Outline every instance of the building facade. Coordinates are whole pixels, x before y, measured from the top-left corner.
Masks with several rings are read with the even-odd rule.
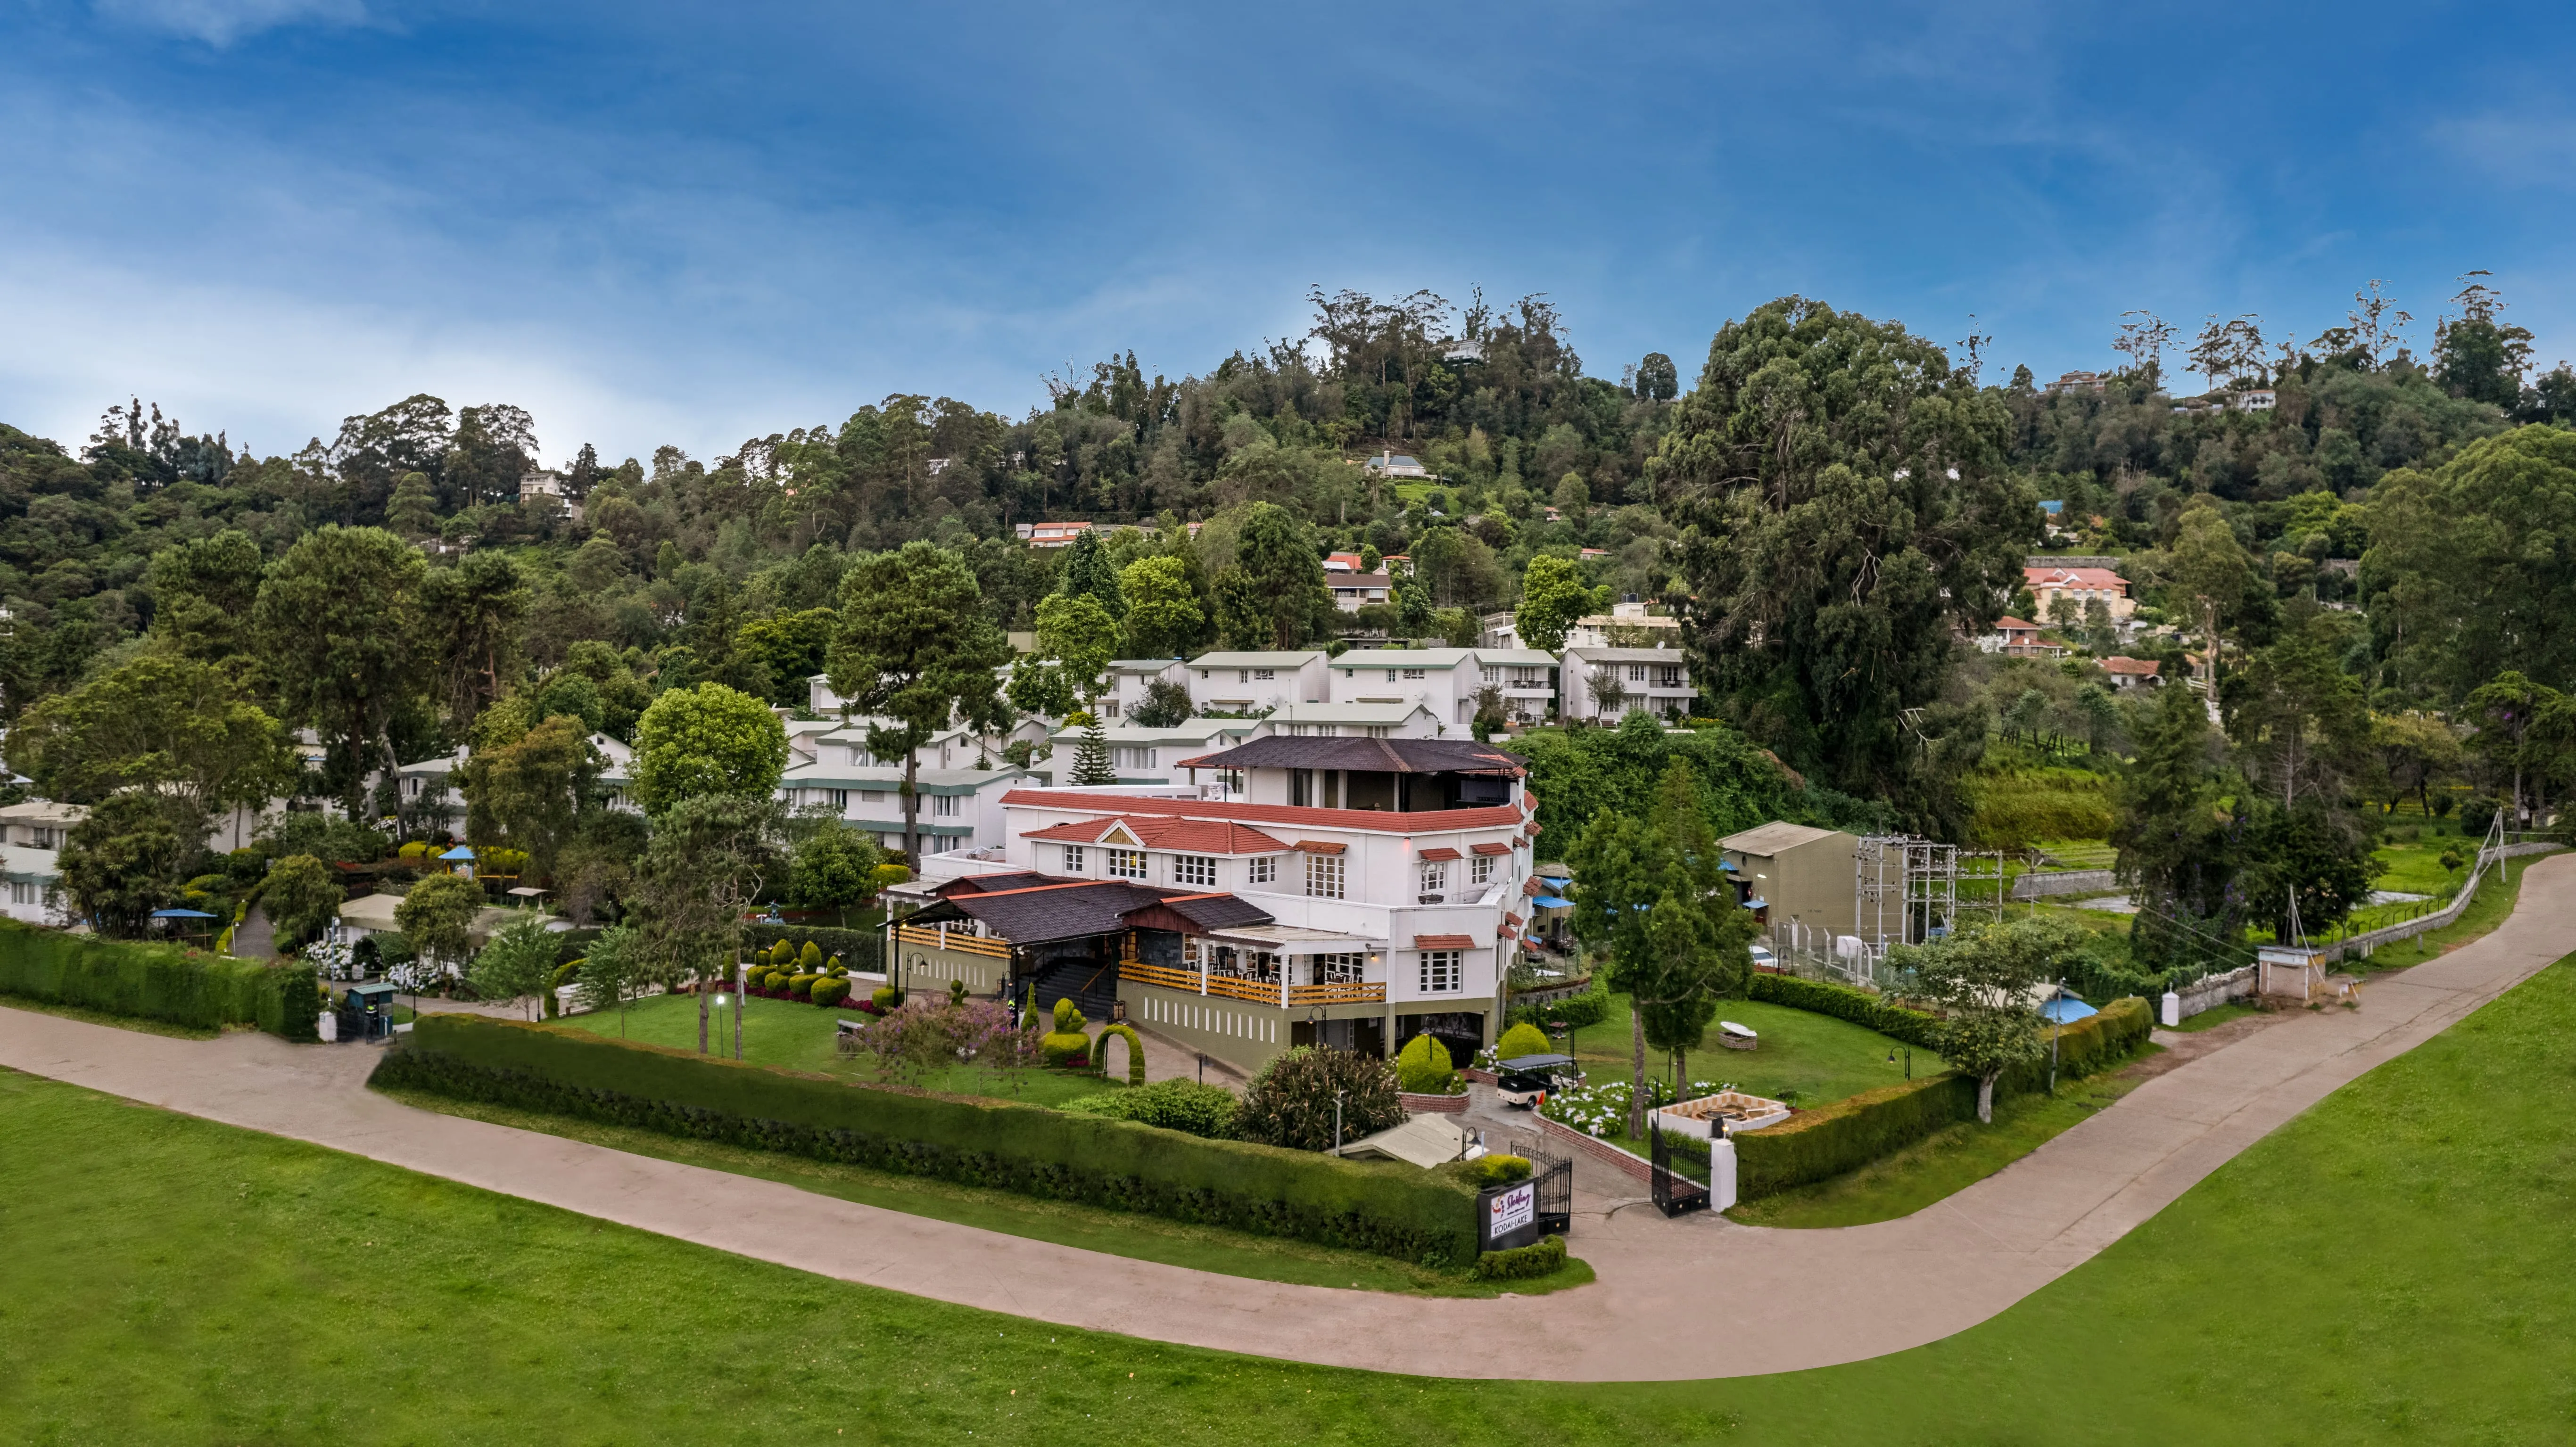
[[[1327,656],[1322,650],[1210,652],[1188,662],[1186,683],[1196,712],[1247,714],[1293,703],[1328,701]]]
[[[1526,915],[1535,829],[1517,761],[1488,747],[1457,741],[1269,737],[1186,761],[1188,767],[1233,781],[1214,799],[1186,790],[1015,788],[1002,799],[1010,823],[1002,847],[973,857],[930,857],[908,894],[923,907],[889,925],[889,961],[899,984],[1001,992],[1042,1011],[1067,996],[1093,1017],[1118,1016],[1247,1071],[1299,1043],[1386,1055],[1417,1034],[1431,1033],[1465,1056],[1494,1039],[1507,968]]]
[[[1569,721],[1615,723],[1629,712],[1643,710],[1675,723],[1690,716],[1697,695],[1681,652],[1662,648],[1575,648],[1566,651],[1560,672],[1563,717]]]

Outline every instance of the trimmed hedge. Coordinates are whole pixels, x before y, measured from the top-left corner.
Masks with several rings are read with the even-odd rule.
[[[249,1024],[292,1041],[316,1040],[320,998],[315,970],[301,962],[271,963],[217,956],[166,944],[102,939],[0,919],[0,993],[202,1029]]]
[[[783,938],[801,952],[810,943],[825,957],[838,956],[845,965],[871,973],[882,972],[885,953],[885,937],[881,932],[817,926],[753,924],[744,926],[743,938],[746,946],[767,953]]]
[[[1562,1268],[1568,1255],[1563,1237],[1550,1235],[1529,1246],[1482,1253],[1476,1264],[1474,1274],[1479,1280],[1525,1280],[1547,1276]]]
[[[1929,1014],[1885,1003],[1880,997],[1849,987],[1790,976],[1755,972],[1746,991],[1749,998],[1836,1017],[1856,1023],[1920,1049],[1935,1050],[1932,1039],[1937,1023]]]
[[[371,1082],[983,1186],[1368,1251],[1430,1266],[1465,1265],[1475,1256],[1476,1194],[1457,1178],[1394,1163],[1358,1162],[1234,1141],[1210,1140],[1127,1121],[900,1088],[856,1086],[828,1077],[734,1062],[582,1032],[466,1015],[427,1016],[379,1062]]]
[[[1819,1108],[1796,1112],[1787,1122],[1731,1137],[1737,1150],[1739,1199],[1750,1200],[1854,1170],[1951,1125],[1976,1118],[1976,1081],[1952,1072],[1858,1094]],[[2121,1062],[2146,1040],[2153,1017],[2144,999],[2124,999],[2063,1029],[2058,1038],[2058,1078],[2071,1081]],[[2046,1089],[2050,1064],[2045,1056],[2033,1064],[2010,1071],[1998,1082],[1998,1096],[2035,1093]]]

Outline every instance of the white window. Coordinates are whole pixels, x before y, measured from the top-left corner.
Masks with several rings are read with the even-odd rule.
[[[1669,688],[1678,688],[1682,686],[1682,670],[1677,666],[1664,666],[1659,668],[1656,682],[1658,687]]]
[[[944,794],[932,796],[932,815],[937,818],[955,818],[959,812],[959,796]]]
[[[1344,897],[1344,864],[1340,855],[1309,854],[1306,861],[1306,896],[1338,899]]]
[[[10,886],[10,902],[14,905],[32,905],[40,903],[37,893],[37,886],[32,882],[12,882]]]
[[[1063,849],[1063,867],[1066,872],[1081,873],[1085,867],[1085,849],[1080,846],[1067,845]]]
[[[1399,680],[1399,670],[1390,668],[1385,671],[1385,675],[1386,681],[1393,682]]]
[[[1470,882],[1479,886],[1491,882],[1492,875],[1493,857],[1489,855],[1475,855],[1470,861]]]
[[[1247,861],[1247,884],[1268,884],[1277,882],[1277,859],[1273,857],[1255,857]]]
[[[1257,681],[1275,681],[1275,669],[1253,669],[1252,680]]]
[[[1631,664],[1628,669],[1629,681],[1641,683],[1646,680],[1646,667],[1642,664]]]
[[[1423,952],[1420,956],[1420,991],[1425,994],[1454,993],[1463,990],[1463,952],[1454,950]]]
[[[1172,859],[1172,875],[1174,884],[1210,887],[1216,884],[1216,860],[1210,856],[1174,855]]]
[[[849,791],[844,789],[832,789],[825,791],[830,807],[836,812],[847,810]]]
[[[1150,769],[1156,767],[1156,750],[1150,748],[1122,747],[1114,750],[1116,766],[1121,768]]]
[[[1437,861],[1421,864],[1419,875],[1419,888],[1421,893],[1427,895],[1438,895],[1446,889],[1446,863]]]
[[[1391,727],[1381,725],[1365,726],[1363,732],[1366,737],[1383,739],[1389,737],[1391,733]]]
[[[885,791],[879,790],[861,790],[860,797],[862,804],[882,804],[887,796]]]
[[[1105,718],[1112,719],[1119,717],[1120,701],[1113,697],[1101,699],[1102,714]]]
[[[1246,683],[1252,681],[1250,670],[1247,669],[1243,670],[1238,670],[1238,683]]]
[[[1107,850],[1108,872],[1112,877],[1139,880],[1147,878],[1147,857],[1143,850],[1113,849]]]
[[[1402,671],[1405,680],[1421,680],[1425,678],[1425,670],[1417,668],[1409,668]]]

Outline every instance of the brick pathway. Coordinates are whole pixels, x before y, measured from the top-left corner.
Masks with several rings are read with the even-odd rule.
[[[2246,1147],[2340,1085],[2422,1041],[2576,947],[2576,855],[2535,863],[2515,915],[2485,939],[2371,985],[2364,1009],[2289,1015],[2164,1073],[2004,1171],[1906,1219],[1840,1230],[1758,1230],[1704,1215],[1670,1221],[1597,1192],[1571,1244],[1598,1272],[1598,1284],[1533,1302],[1440,1300],[1259,1282],[1101,1255],[831,1199],[781,1185],[408,1108],[362,1090],[370,1046],[291,1046],[259,1034],[188,1042],[0,1008],[0,1064],[237,1125],[288,1136],[682,1239],[843,1279],[1044,1321],[1259,1355],[1404,1373],[1593,1380],[1682,1379],[1788,1371],[1862,1359],[1940,1339],[1990,1317],[2096,1253]],[[1471,1344],[1526,1337],[1534,1312],[1547,1323],[1548,1353],[1495,1352]]]

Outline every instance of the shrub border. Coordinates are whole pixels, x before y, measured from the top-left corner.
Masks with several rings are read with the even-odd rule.
[[[0,997],[13,995],[42,1002],[78,1006],[108,1014],[212,1030],[228,1025],[250,1025],[290,1041],[316,1041],[322,1004],[315,970],[302,962],[273,963],[220,956],[172,945],[78,935],[0,917]]]

